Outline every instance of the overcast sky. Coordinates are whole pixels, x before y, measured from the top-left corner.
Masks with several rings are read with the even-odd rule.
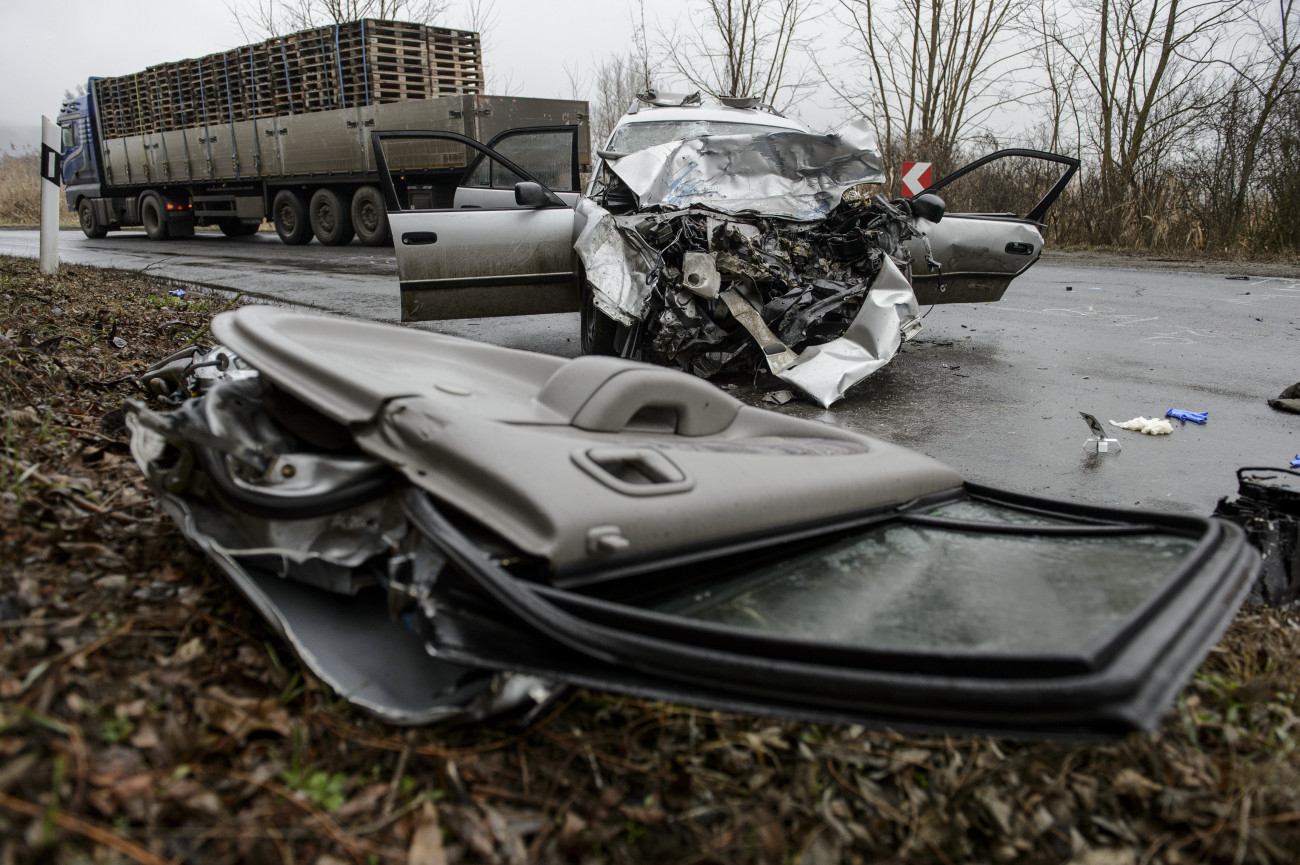
[[[28,0],[0,0],[0,32],[6,34],[0,54],[0,150],[8,150],[11,142],[24,151],[38,143],[41,114],[55,118],[64,95],[92,76],[113,76],[137,72],[150,65],[227,50],[247,43],[222,0],[168,2],[133,0],[67,0],[39,3]],[[631,41],[633,0],[496,0],[497,25],[487,34],[485,64],[490,90],[506,81],[513,96],[572,97],[568,70],[581,74]],[[806,123],[824,129],[838,124],[837,113],[823,96],[804,101],[798,109]],[[692,6],[685,0],[657,0],[648,7],[666,26]],[[463,26],[454,7],[443,25]]]

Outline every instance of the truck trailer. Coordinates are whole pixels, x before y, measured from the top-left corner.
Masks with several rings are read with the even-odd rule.
[[[503,131],[520,127],[577,127],[580,169],[589,164],[588,105],[582,101],[485,95],[478,33],[386,20],[368,19],[311,29],[199,58],[157,65],[131,75],[89,79],[85,94],[65,103],[57,118],[62,131],[62,177],[69,209],[75,210],[86,236],[99,239],[111,230],[140,226],[154,240],[191,236],[196,226],[213,225],[231,237],[253,234],[268,219],[284,243],[343,245],[356,237],[372,247],[389,242],[389,229],[369,133],[376,130],[451,131],[485,143]],[[447,146],[438,171],[426,178],[431,201],[449,200],[474,153],[464,146]]]

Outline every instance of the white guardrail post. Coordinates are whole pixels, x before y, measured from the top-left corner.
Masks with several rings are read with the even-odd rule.
[[[57,272],[59,262],[58,253],[58,237],[60,217],[59,205],[61,165],[61,144],[59,127],[46,116],[42,116],[42,142],[40,172],[42,180],[41,188],[40,241],[40,268],[42,273],[51,275]]]

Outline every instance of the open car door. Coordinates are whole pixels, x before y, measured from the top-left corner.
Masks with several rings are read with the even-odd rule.
[[[391,720],[415,722],[473,711],[495,674],[588,685],[711,708],[928,730],[1094,737],[1152,728],[1236,611],[1260,568],[1239,527],[1218,519],[1067,504],[975,486],[934,459],[851,431],[750,407],[689,374],[611,357],[560,359],[410,329],[269,307],[248,307],[214,318],[212,331],[225,347],[169,359],[146,375],[189,397],[178,410],[160,415],[137,403],[129,409],[133,451],[170,516],[292,642],[312,671],[347,697]]]
[[[912,284],[919,304],[999,301],[1012,279],[1027,270],[1041,256],[1043,218],[1080,166],[1077,159],[1048,152],[1026,149],[1007,149],[994,152],[943,177],[919,194],[935,193],[945,200],[949,210],[938,223],[917,218],[916,227],[923,237],[907,240],[913,262]],[[1025,200],[1026,190],[1042,189],[1051,184],[1043,198]]]
[[[455,133],[419,131],[373,132],[372,139],[396,251],[403,321],[433,320],[574,311],[578,308],[574,243],[574,206],[578,197],[577,127],[542,127],[507,131],[495,139],[500,151]],[[458,163],[470,165],[464,173],[449,180],[445,166]]]

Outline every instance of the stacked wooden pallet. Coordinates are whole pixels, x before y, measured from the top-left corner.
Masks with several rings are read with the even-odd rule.
[[[105,137],[114,138],[205,125],[214,125],[335,109],[483,91],[482,55],[478,33],[403,22],[369,19],[307,30],[199,58],[156,65],[136,74],[96,80],[93,85]]]

